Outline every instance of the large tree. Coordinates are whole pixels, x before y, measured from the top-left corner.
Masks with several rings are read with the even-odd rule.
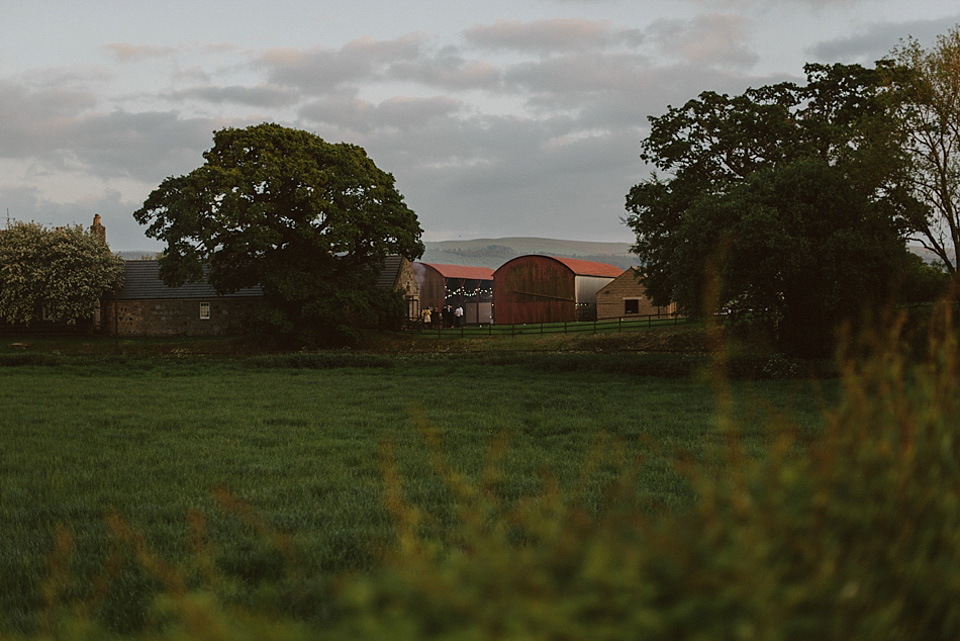
[[[960,259],[960,26],[938,37],[936,46],[926,51],[915,38],[909,38],[892,52],[898,62],[910,71],[907,98],[902,104],[902,114],[909,135],[905,142],[914,159],[913,185],[918,196],[928,207],[910,221],[916,239],[937,256],[948,272],[956,274]]]
[[[49,228],[36,223],[15,222],[0,231],[0,318],[11,324],[28,324],[42,319],[73,324],[93,316],[101,296],[118,284],[123,272],[123,260],[111,254],[106,244],[91,232],[78,226]]]
[[[134,214],[137,221],[148,226],[147,235],[167,242],[159,273],[171,287],[205,278],[222,294],[258,284],[264,291],[264,306],[258,318],[275,336],[290,338],[308,346],[353,338],[356,328],[375,322],[394,302],[395,294],[374,287],[385,256],[396,253],[413,260],[422,254],[421,230],[415,213],[407,207],[390,174],[377,168],[361,147],[344,143],[332,144],[311,133],[268,123],[243,129],[227,128],[214,133],[214,146],[204,154],[205,163],[187,175],[165,179]]]
[[[753,89],[735,97],[708,92],[651,120],[651,133],[642,143],[642,158],[667,174],[637,184],[627,196],[627,224],[634,230],[648,294],[660,305],[674,300],[682,310],[694,315],[743,309],[772,320],[785,349],[807,353],[829,350],[829,335],[842,318],[860,316],[863,304],[883,300],[904,259],[903,236],[909,220],[919,207],[907,184],[909,164],[902,150],[903,131],[896,117],[898,89],[887,81],[897,75],[893,66],[883,62],[874,69],[843,65],[807,65],[807,85],[785,83]]]

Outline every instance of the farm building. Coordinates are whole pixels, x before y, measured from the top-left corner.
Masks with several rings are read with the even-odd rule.
[[[639,279],[637,268],[628,268],[622,274],[600,289],[597,293],[597,319],[601,320],[656,315],[670,315],[676,312],[676,304],[671,304],[665,307],[656,306],[647,298],[645,290]]]
[[[115,296],[108,294],[102,302],[102,326],[108,334],[147,336],[206,336],[242,333],[247,318],[263,294],[259,287],[249,287],[221,296],[208,283],[188,283],[180,287],[167,287],[159,277],[159,262],[152,260],[132,260],[125,262],[122,286]],[[400,291],[407,302],[407,312],[415,319],[419,311],[419,291],[410,261],[398,256],[389,256],[377,282],[379,288]]]
[[[242,289],[235,293],[221,296],[207,283],[189,283],[177,288],[165,286],[159,275],[159,263],[154,260],[125,260],[122,286],[115,296],[107,295],[102,302],[102,326],[110,335],[167,336],[173,335],[206,336],[241,332],[245,319],[261,296],[259,287]]]
[[[554,322],[595,320],[597,312],[597,292],[623,273],[622,268],[607,264],[569,258],[538,255],[528,255],[515,258],[505,263],[494,272],[495,321],[499,324]]]
[[[453,308],[463,306],[465,324],[486,324],[491,322],[493,303],[493,270],[489,268],[427,263],[413,263],[420,289],[420,301],[422,306],[437,309],[449,304]]]
[[[407,321],[414,321],[419,318],[421,299],[421,291],[413,263],[403,257],[396,255],[386,256],[384,267],[380,274],[377,284],[378,289],[399,291],[404,297]]]

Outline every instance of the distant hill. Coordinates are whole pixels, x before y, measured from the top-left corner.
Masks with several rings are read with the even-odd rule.
[[[425,242],[426,251],[420,261],[431,263],[497,268],[509,260],[522,255],[537,254],[573,258],[611,264],[625,269],[638,264],[637,257],[629,252],[630,243],[590,242],[537,238],[511,237],[510,238]],[[144,250],[129,250],[119,252],[125,260],[156,259],[161,252]]]
[[[158,258],[162,252],[146,250],[124,250],[118,252],[124,260],[154,260]]]
[[[525,237],[425,242],[426,251],[420,262],[497,268],[509,260],[521,255],[538,254],[582,259],[614,265],[624,269],[638,265],[638,258],[630,252],[630,243],[590,242]],[[156,259],[160,252],[146,250],[132,250],[119,252],[125,260]],[[936,256],[918,245],[912,244],[907,247],[928,262],[936,262]]]
[[[630,253],[630,243],[590,242],[525,237],[425,242],[426,251],[420,261],[431,263],[485,267],[496,269],[509,260],[522,255],[537,254],[573,258],[611,264],[625,269],[638,264],[637,257]]]

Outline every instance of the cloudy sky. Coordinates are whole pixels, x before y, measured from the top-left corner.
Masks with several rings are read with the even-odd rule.
[[[95,213],[102,214],[114,250],[159,249],[130,216],[165,177],[187,173],[201,164],[214,130],[269,121],[308,130],[332,142],[346,141],[363,146],[379,167],[392,173],[409,206],[417,212],[427,240],[533,236],[578,240],[630,242],[631,236],[621,221],[625,193],[650,172],[637,157],[649,118],[706,90],[732,93],[776,81],[801,78],[804,61],[873,63],[909,34],[926,45],[960,21],[956,3],[945,0],[435,0],[326,2],[322,0],[0,0],[0,216],[49,224],[90,224]]]

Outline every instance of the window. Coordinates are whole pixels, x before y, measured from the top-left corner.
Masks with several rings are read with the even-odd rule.
[[[633,298],[635,299],[624,299],[624,314],[639,314],[639,299]]]
[[[210,302],[200,302],[200,320],[209,320],[211,317],[210,306]]]

